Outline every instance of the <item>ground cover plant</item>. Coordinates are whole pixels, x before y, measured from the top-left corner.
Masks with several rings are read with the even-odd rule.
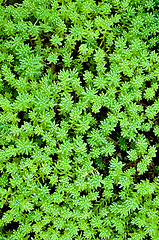
[[[4,1],[0,0],[0,154],[0,240],[80,240],[85,239],[120,240],[124,239],[135,240],[159,240],[159,166],[158,162],[159,134],[159,97],[158,93],[159,81],[159,57],[158,53],[159,35],[159,23],[158,0],[103,0],[99,1],[91,0],[44,0]]]

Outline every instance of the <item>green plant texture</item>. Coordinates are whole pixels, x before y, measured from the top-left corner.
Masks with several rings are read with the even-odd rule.
[[[158,162],[159,136],[159,97],[158,93],[159,85],[159,21],[158,0],[73,0],[4,0],[0,0],[0,240],[116,240],[159,240],[159,166]]]

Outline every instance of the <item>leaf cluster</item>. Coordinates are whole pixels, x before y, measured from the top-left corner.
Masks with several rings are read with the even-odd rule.
[[[83,1],[53,0],[24,0],[23,2],[13,4],[9,1],[0,1],[0,157],[0,239],[46,240],[51,239],[63,240],[82,239],[128,239],[132,240],[141,239],[148,239],[157,240],[159,235],[159,216],[158,212],[159,196],[158,158],[159,114],[159,105],[158,90],[159,86],[158,19],[157,1],[153,0],[99,1],[89,0]]]

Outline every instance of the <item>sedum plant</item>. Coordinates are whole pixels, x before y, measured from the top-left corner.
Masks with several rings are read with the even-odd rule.
[[[26,0],[14,2],[10,0],[0,0],[0,128],[0,240],[34,240],[67,240],[78,239],[125,240],[148,239],[155,240],[159,239],[159,216],[158,212],[159,198],[158,138],[159,134],[159,100],[158,96],[159,78],[158,31],[159,33],[157,0],[124,0],[103,0],[99,1],[89,0],[78,0],[74,1],[62,0]]]

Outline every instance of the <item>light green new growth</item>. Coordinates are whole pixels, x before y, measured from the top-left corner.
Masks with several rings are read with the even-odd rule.
[[[83,240],[87,239],[102,240],[159,240],[159,169],[158,165],[159,109],[159,99],[158,95],[159,81],[159,57],[158,52],[159,34],[159,23],[158,0],[103,0],[99,1],[91,0],[26,0],[20,1],[0,0],[0,156],[0,240]]]

